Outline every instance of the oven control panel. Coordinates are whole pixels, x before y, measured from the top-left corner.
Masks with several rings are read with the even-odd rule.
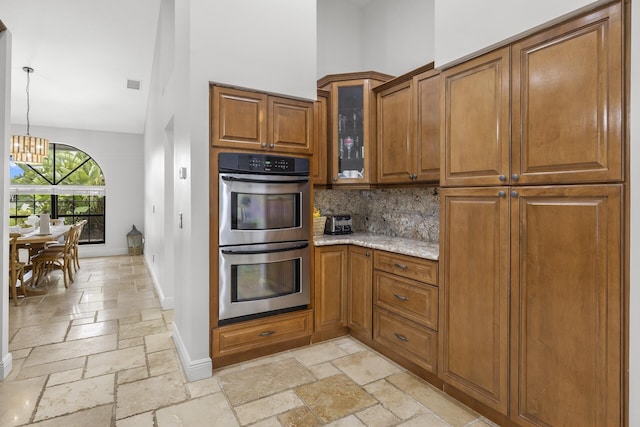
[[[305,158],[283,156],[255,153],[219,153],[219,172],[258,174],[300,175],[309,175],[309,160]]]

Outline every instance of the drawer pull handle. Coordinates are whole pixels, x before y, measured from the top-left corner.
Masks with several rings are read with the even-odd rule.
[[[397,263],[394,263],[395,266],[399,268],[405,270],[403,269],[408,269],[408,266],[406,265],[401,264]]]
[[[399,300],[404,301],[408,301],[409,299],[408,297],[394,293],[394,296]]]
[[[402,335],[394,332],[394,334],[396,337],[398,339],[402,341],[407,342],[409,341],[409,339]]]
[[[274,330],[270,330],[268,331],[262,332],[257,335],[259,336],[269,336],[274,334],[277,332]]]

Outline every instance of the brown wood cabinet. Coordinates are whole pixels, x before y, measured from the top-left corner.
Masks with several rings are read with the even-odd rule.
[[[622,365],[623,357],[621,240],[622,230],[622,186],[618,185],[570,186],[512,188],[515,197],[511,197],[511,418],[523,425],[619,426],[623,424]]]
[[[442,75],[441,166],[441,186],[458,186],[497,185],[508,182],[510,151],[509,127],[510,77],[510,47],[505,47],[444,71]]]
[[[623,229],[622,185],[610,183],[624,181],[624,60],[621,2],[616,2],[559,24],[443,72],[442,91],[443,100],[441,182],[446,188],[441,191],[440,232],[440,347],[439,374],[452,394],[462,392],[521,426],[552,425],[618,426],[624,424],[625,331],[622,253]]]
[[[438,181],[440,162],[439,156],[440,146],[439,132],[440,126],[440,95],[439,72],[433,69],[433,63],[420,69],[428,68],[427,72],[419,73],[415,76],[405,75],[379,86],[376,90],[377,104],[377,145],[378,155],[377,182],[381,184],[390,184]]]
[[[437,262],[376,250],[374,254],[374,284],[373,297],[374,307],[373,312],[374,316],[373,339],[375,344],[433,374],[437,373],[438,319]]]
[[[372,324],[373,320],[372,315],[372,295],[373,253],[372,249],[349,245],[349,265],[347,295],[347,325],[352,335],[365,342],[371,341],[373,328]]]
[[[275,96],[265,93],[216,85],[211,85],[211,144],[215,147],[220,147],[279,152],[303,155],[311,155],[314,135],[314,111],[313,102]]]
[[[412,125],[415,123],[412,116],[413,109],[412,104],[413,99],[412,92],[411,79],[377,93],[377,147],[379,156],[377,172],[377,183],[406,183],[414,180],[414,171],[416,162],[415,151],[414,130]]]
[[[214,362],[214,367],[224,366],[233,363],[300,346],[310,344],[313,328],[313,317],[312,310],[303,310],[220,327],[212,330],[212,342]]]
[[[313,184],[321,186],[328,184],[328,175],[327,154],[328,146],[328,106],[330,94],[329,91],[317,90],[317,100],[314,104],[314,131],[315,129],[314,138],[313,155],[311,159],[311,179]]]
[[[347,299],[348,277],[348,245],[337,245],[335,246],[320,246],[315,248],[314,262],[314,314],[315,318],[314,333],[314,341],[331,338],[347,334]]]
[[[519,425],[578,425],[593,426],[622,424],[622,342],[621,243],[622,185],[585,186],[503,187],[443,189],[441,195],[442,270],[440,288],[440,375],[444,381],[510,418]]]
[[[329,178],[331,185],[346,185],[352,187],[368,188],[375,181],[376,175],[377,158],[375,138],[376,128],[376,101],[371,89],[393,77],[385,74],[374,72],[362,72],[330,75],[318,80],[318,88],[330,91],[331,95],[329,110],[329,128],[330,148],[328,152]]]
[[[440,325],[439,346],[440,350],[439,375],[446,382],[502,414],[507,415],[508,407],[509,313],[509,202],[505,188],[479,188],[441,189],[440,233]]]
[[[414,107],[416,122],[415,144],[416,148],[416,182],[439,182],[440,176],[440,127],[441,123],[440,88],[440,70],[430,70],[414,77],[412,83],[415,92]]]
[[[622,113],[623,109],[623,64],[621,4],[617,3],[579,19],[572,20],[552,29],[530,37],[514,44],[512,48],[512,144],[511,183],[521,185],[532,184],[621,181],[623,177]]]
[[[623,47],[621,4],[615,3],[609,6],[528,37],[515,43],[443,71],[442,86],[441,184],[445,186],[476,186],[606,182],[623,181],[623,137]]]

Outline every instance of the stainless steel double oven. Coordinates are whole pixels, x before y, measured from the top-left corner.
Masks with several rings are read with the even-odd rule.
[[[219,153],[219,325],[304,308],[310,303],[310,195],[309,159],[301,158],[249,153]]]

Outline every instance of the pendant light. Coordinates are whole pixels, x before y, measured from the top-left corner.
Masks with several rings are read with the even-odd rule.
[[[47,157],[49,149],[49,140],[45,138],[30,136],[30,123],[29,118],[30,102],[29,93],[30,73],[34,72],[33,68],[25,66],[23,69],[27,74],[27,83],[26,87],[27,101],[27,130],[26,135],[11,135],[11,157],[15,163],[34,164],[42,164],[45,157]]]

